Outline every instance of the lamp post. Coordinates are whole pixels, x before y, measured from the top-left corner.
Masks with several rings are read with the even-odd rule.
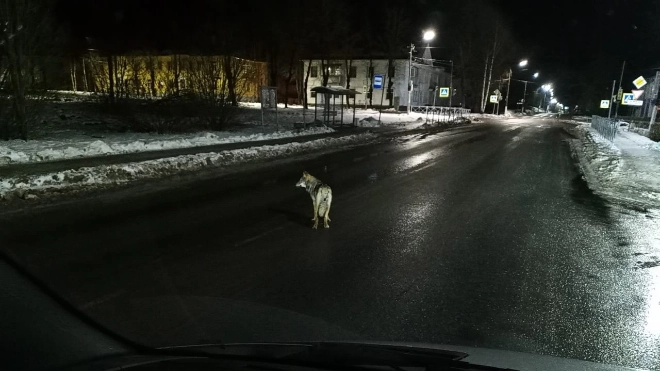
[[[409,115],[411,112],[411,98],[414,85],[413,86],[412,73],[413,68],[412,63],[412,54],[415,50],[415,46],[414,43],[411,43],[409,49],[409,63],[408,96],[408,101],[407,110]],[[431,30],[426,30],[423,34],[423,40],[427,42],[427,43],[433,40],[436,36],[435,31]]]
[[[526,95],[527,85],[529,81],[525,80],[524,81],[524,93],[523,95],[521,109],[521,113],[523,113],[523,115],[525,111]],[[533,74],[533,78],[537,78],[539,76],[539,72],[537,72]]]
[[[510,86],[512,75],[512,70],[510,67],[509,72],[508,82],[507,89],[507,94],[505,100],[505,110],[504,115],[506,116],[508,112],[508,100],[510,93]],[[529,60],[526,59],[522,60],[518,63],[518,67],[523,67],[527,66]]]

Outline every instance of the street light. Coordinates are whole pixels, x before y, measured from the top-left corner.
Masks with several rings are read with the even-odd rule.
[[[408,91],[408,101],[407,110],[409,115],[411,112],[411,97],[413,88],[412,73],[412,54],[415,49],[415,44],[411,42],[409,52],[409,68]],[[424,41],[429,42],[434,39],[436,35],[433,30],[428,30],[423,33],[423,37]]]
[[[522,60],[521,60],[518,65],[520,66],[518,67],[523,67],[527,66],[528,62],[528,60],[526,59]]]
[[[538,78],[539,74],[539,72],[535,72],[537,73],[534,73],[533,77],[536,78]]]

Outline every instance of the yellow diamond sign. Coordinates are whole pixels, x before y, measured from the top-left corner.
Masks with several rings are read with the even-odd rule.
[[[644,76],[639,76],[638,78],[633,81],[633,83],[637,89],[639,89],[648,83],[647,82],[643,77]]]

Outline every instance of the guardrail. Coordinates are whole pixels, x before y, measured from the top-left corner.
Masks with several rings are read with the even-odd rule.
[[[470,109],[454,107],[421,106],[411,106],[411,112],[426,114],[426,123],[433,122],[431,123],[442,122],[449,122],[454,120],[465,116],[471,113]]]
[[[609,141],[613,142],[616,135],[617,129],[617,125],[615,119],[606,118],[594,115],[591,121],[591,127],[595,129],[599,134]]]

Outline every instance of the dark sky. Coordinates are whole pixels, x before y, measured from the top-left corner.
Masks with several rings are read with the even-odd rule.
[[[636,76],[653,74],[653,68],[660,66],[657,43],[660,39],[660,14],[658,10],[660,1],[642,0],[575,0],[571,1],[563,0],[546,1],[496,0],[498,8],[509,19],[515,35],[524,51],[529,55],[531,65],[559,86],[559,94],[575,101],[575,95],[583,92],[574,85],[586,80],[601,87],[610,88],[613,79],[619,80],[622,62],[627,61],[623,82],[624,89],[632,88],[631,82]],[[608,99],[606,94],[602,99]]]

